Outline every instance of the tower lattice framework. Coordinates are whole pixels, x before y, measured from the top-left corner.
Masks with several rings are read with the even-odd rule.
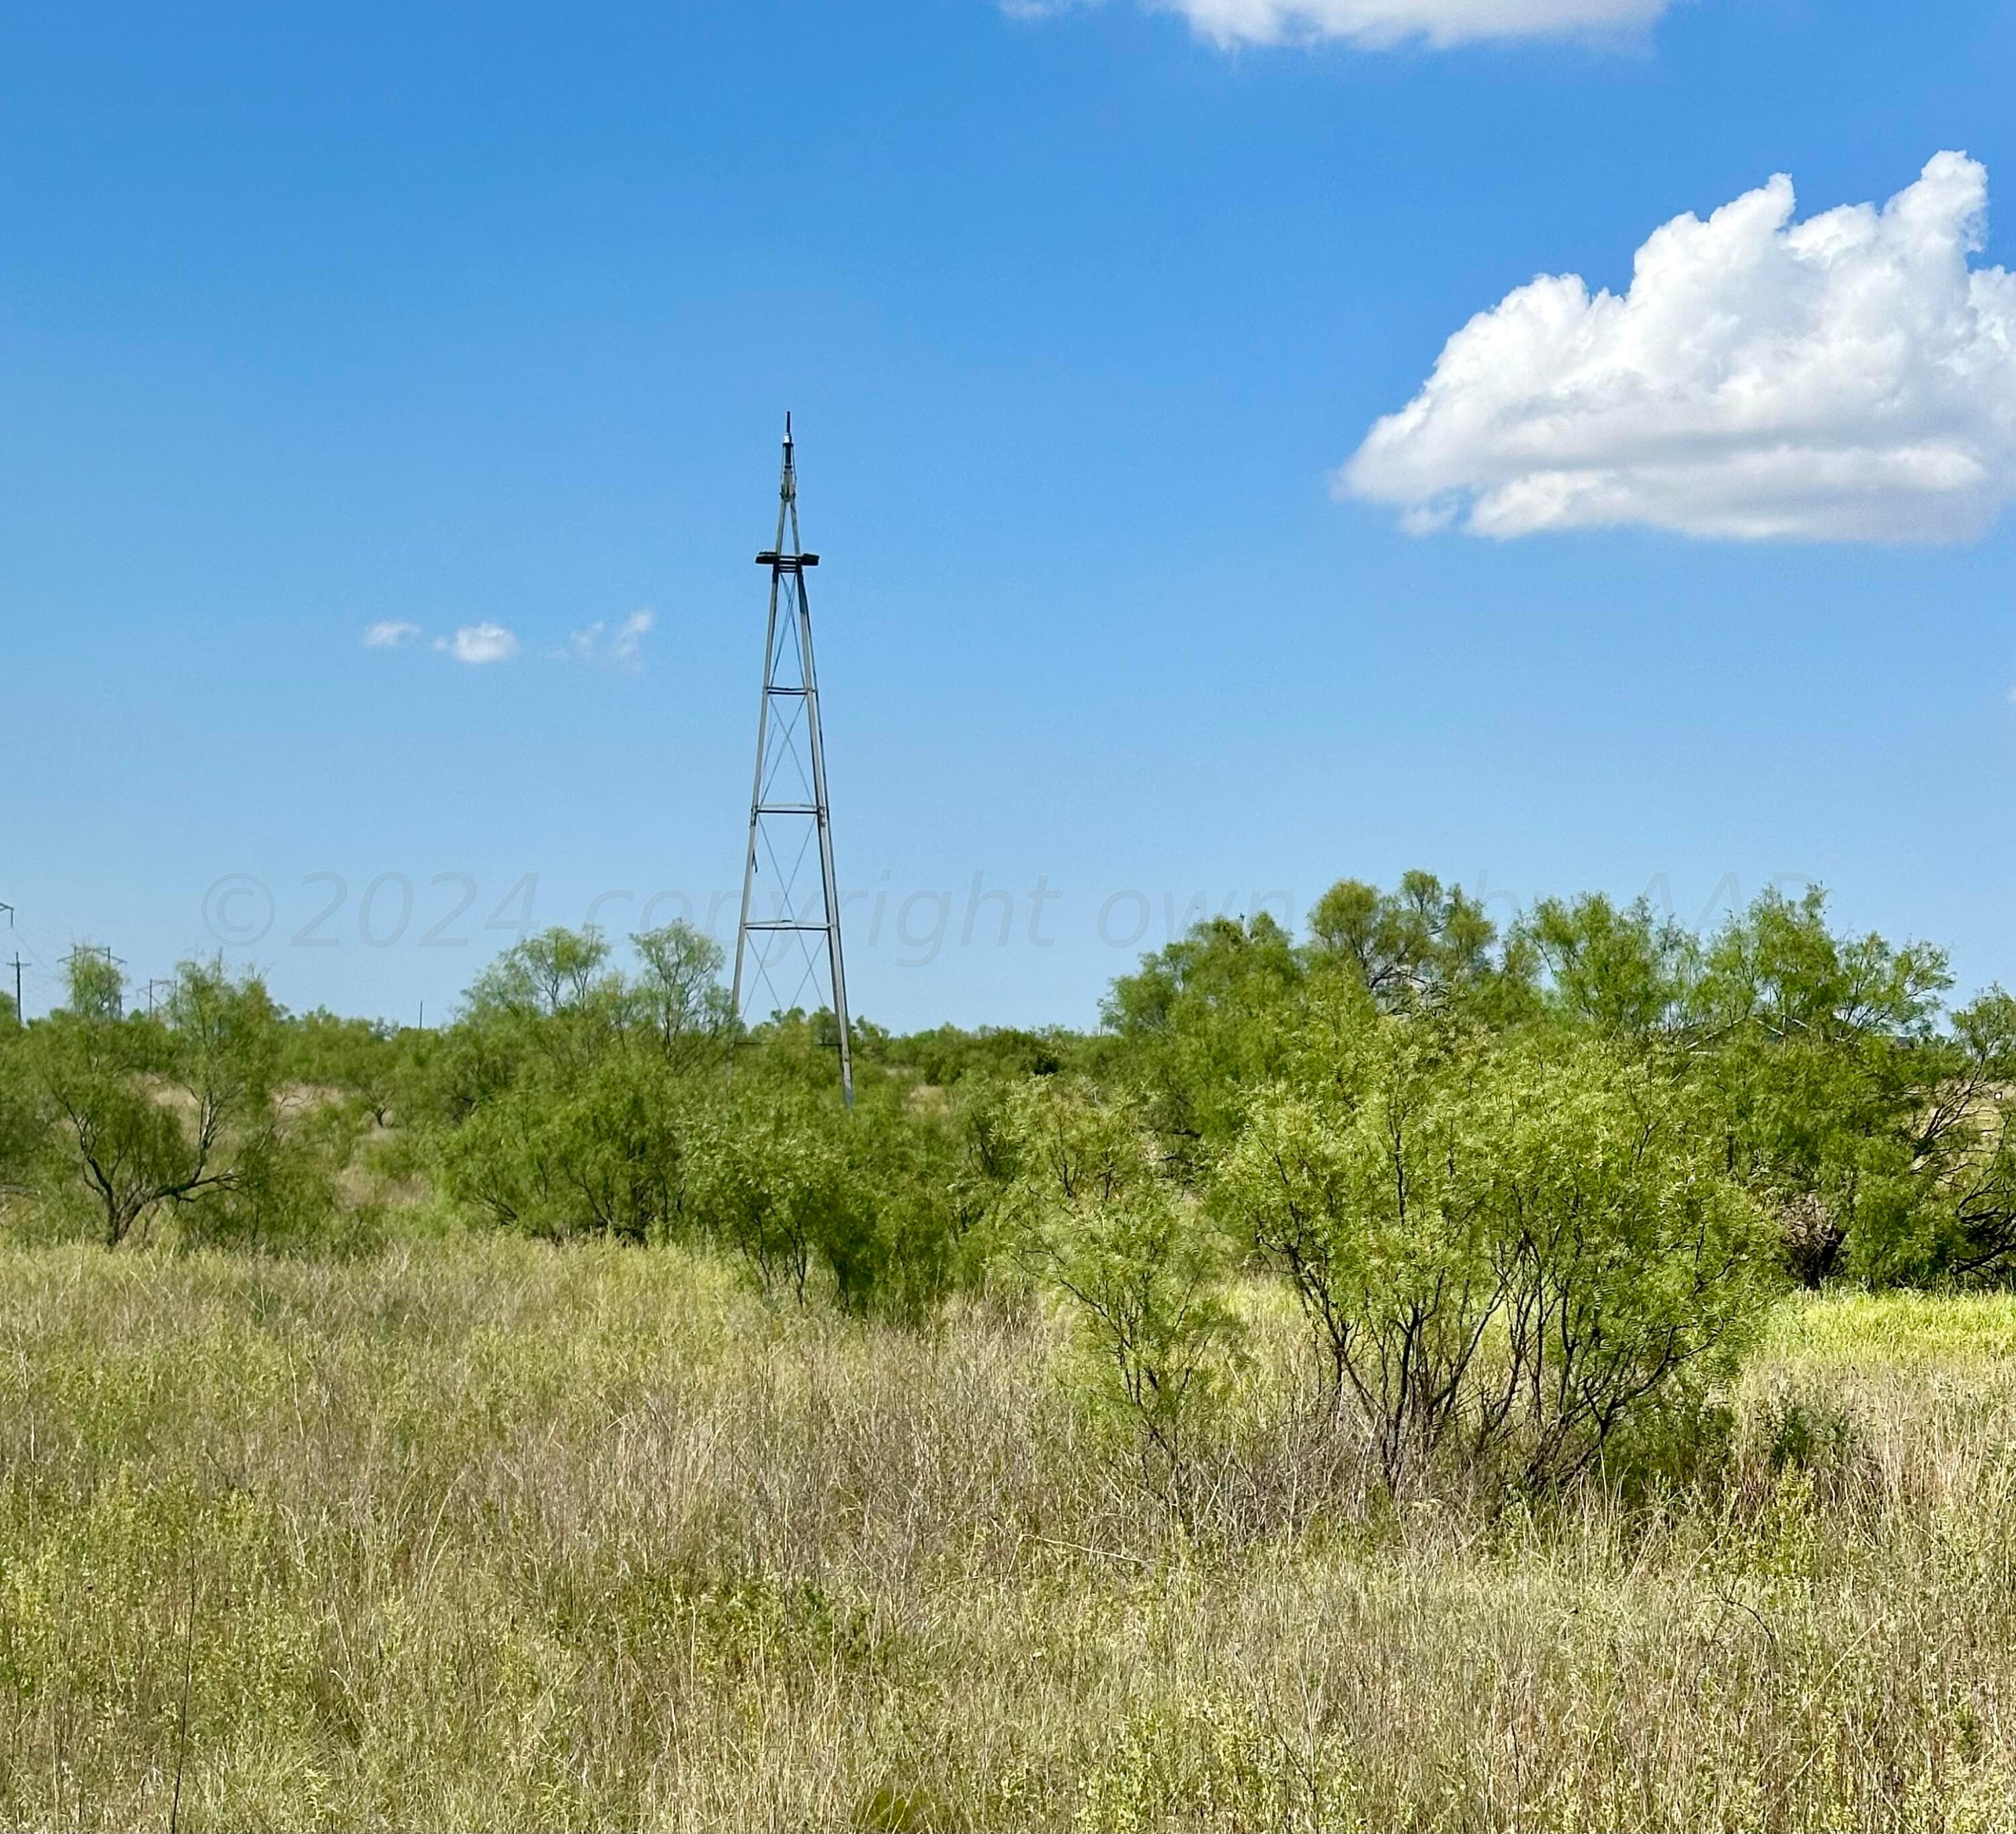
[[[851,1038],[820,712],[805,576],[820,557],[803,550],[799,531],[794,440],[787,416],[776,543],[755,558],[771,571],[765,660],[732,998],[737,1025],[745,1021],[744,999],[765,990],[776,1012],[798,1008],[808,989],[826,996],[837,1024],[841,1086],[847,1103],[852,1101]],[[756,910],[759,879],[767,893],[768,913]],[[788,1001],[780,993],[786,983],[795,989]]]

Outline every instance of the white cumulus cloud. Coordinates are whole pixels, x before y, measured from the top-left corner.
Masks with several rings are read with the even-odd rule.
[[[508,660],[517,654],[520,647],[517,638],[507,629],[495,623],[488,622],[459,628],[452,638],[437,639],[434,647],[449,654],[462,662],[474,665],[488,664]]]
[[[1780,175],[1701,220],[1687,214],[1659,228],[1638,251],[1628,293],[1590,292],[1579,276],[1541,276],[1477,316],[1448,340],[1429,379],[1406,407],[1379,420],[1334,481],[1339,493],[1397,506],[1415,531],[1452,525],[1501,538],[1551,529],[1637,524],[1716,537],[1941,541],[1978,535],[2016,492],[2016,275],[1968,260],[1983,246],[1988,175],[1962,153],[1941,152],[1887,204],[1846,206],[1796,222],[1791,181]]]
[[[568,650],[561,653],[584,661],[600,662],[633,672],[641,668],[642,643],[653,626],[654,614],[648,608],[631,613],[612,630],[605,620],[598,620],[570,634]]]
[[[1629,34],[1653,23],[1667,9],[1670,0],[1141,0],[1154,10],[1179,12],[1199,35],[1218,45],[1306,43],[1337,39],[1375,49],[1416,41],[1440,47],[1474,41],[1542,37],[1601,37]],[[1005,10],[1017,16],[1041,16],[1068,10],[1094,0],[1001,0]]]
[[[363,638],[364,646],[371,647],[394,648],[407,647],[422,635],[421,628],[414,623],[397,621],[383,621],[373,623],[367,628]]]

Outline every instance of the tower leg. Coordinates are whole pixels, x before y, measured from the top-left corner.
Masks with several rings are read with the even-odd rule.
[[[775,932],[797,932],[807,942],[814,931],[823,936],[837,1040],[843,1100],[850,1108],[853,1100],[851,1042],[819,707],[805,573],[819,558],[802,550],[797,509],[794,445],[787,416],[776,546],[757,558],[772,570],[763,686],[732,993],[734,1027],[740,1031],[751,949],[758,975],[768,985],[769,963],[762,939]],[[821,901],[820,921],[800,920],[793,905],[795,863],[778,891],[779,911],[774,922],[753,918],[754,883],[767,821],[812,820],[819,845]],[[775,802],[777,768],[770,751],[777,734],[783,734],[779,760],[790,755],[791,719],[772,720],[772,702],[796,699],[801,704],[810,753],[809,801]],[[778,665],[779,638],[787,634],[797,647],[797,681],[780,679]],[[806,980],[815,982],[816,966],[808,949]],[[807,836],[795,859],[801,863]]]

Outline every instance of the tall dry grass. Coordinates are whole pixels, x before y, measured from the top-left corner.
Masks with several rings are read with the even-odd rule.
[[[0,1819],[9,1825],[956,1827],[1975,1827],[2016,1821],[2016,1310],[1996,1302],[1823,1303],[1788,1309],[1744,1388],[1734,1468],[1701,1494],[1629,1507],[1595,1496],[1539,1519],[1419,1507],[1386,1516],[1311,1454],[1263,1365],[1188,1538],[1132,1478],[1124,1439],[1072,1401],[1051,1332],[976,1308],[929,1339],[765,1306],[713,1263],[681,1256],[452,1239],[345,1264],[112,1256],[76,1248],[1,1252]]]

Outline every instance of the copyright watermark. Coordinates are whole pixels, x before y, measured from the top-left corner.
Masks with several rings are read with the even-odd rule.
[[[743,913],[739,888],[696,896],[677,889],[608,888],[563,909],[541,908],[539,874],[524,871],[499,890],[465,871],[445,871],[421,877],[387,870],[357,883],[333,871],[309,873],[279,895],[258,876],[236,872],[217,878],[202,895],[201,924],[213,942],[231,949],[253,948],[275,939],[290,949],[495,948],[556,923],[617,936],[649,931],[678,921],[732,946]],[[897,886],[885,868],[874,883],[842,887],[838,911],[848,949],[891,950],[897,967],[927,967],[948,949],[1051,949],[1059,942],[1131,954],[1179,942],[1209,920],[1269,918],[1294,936],[1309,906],[1287,888],[1151,892],[1133,886],[1077,895],[1053,885],[1046,874],[1017,887],[991,882],[983,870],[956,887]],[[760,877],[747,915],[764,934],[759,954],[799,947],[793,932],[824,922],[818,886],[780,894]],[[1531,902],[1479,871],[1468,886],[1452,881],[1505,932],[1521,919]],[[1724,873],[1700,908],[1694,928],[1701,931],[1747,901],[1735,873]],[[1694,899],[1678,900],[1667,874],[1658,874],[1640,895],[1655,917],[1683,922]],[[1805,874],[1779,872],[1751,888],[1798,892],[1810,882]]]
[[[229,946],[252,946],[265,940],[271,933],[277,917],[277,906],[272,892],[261,880],[246,874],[232,874],[217,880],[205,892],[202,903],[203,922],[207,932],[220,944]]]

